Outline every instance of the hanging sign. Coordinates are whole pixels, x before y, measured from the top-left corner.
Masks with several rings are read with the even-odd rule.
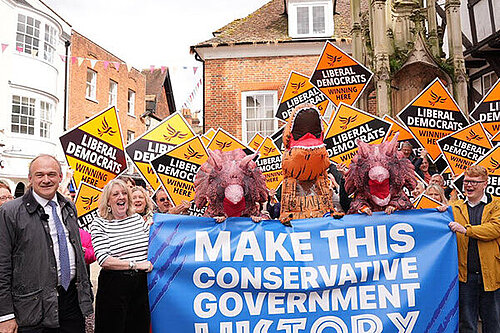
[[[276,114],[276,118],[287,121],[296,106],[300,104],[307,103],[317,106],[322,116],[324,115],[328,105],[328,100],[324,94],[309,82],[309,77],[294,71],[292,71],[289,77],[282,95]]]
[[[442,206],[443,204],[428,196],[429,195],[421,194],[416,200],[413,204],[415,208],[415,209],[419,209],[436,208]]]
[[[248,155],[253,153],[251,149],[250,149],[242,143],[229,133],[224,130],[219,128],[212,139],[210,141],[207,147],[207,149],[212,151],[216,150],[225,151],[231,151],[237,149],[243,149],[246,154]]]
[[[330,160],[337,164],[342,163],[348,166],[356,153],[358,148],[356,142],[357,138],[364,142],[377,144],[382,142],[388,133],[391,123],[351,106],[341,103],[338,108],[330,125],[326,133],[324,142],[329,155]]]
[[[431,160],[435,162],[441,153],[437,144],[437,140],[446,136],[467,126],[468,122],[455,101],[438,78],[436,78],[412,101],[397,115],[398,117],[427,151]]]
[[[486,153],[493,147],[481,123],[477,122],[436,141],[438,144],[446,160],[454,175],[459,175]]]
[[[199,136],[195,136],[189,140],[177,146],[165,154],[161,155],[150,162],[152,168],[160,180],[166,192],[174,206],[181,204],[183,200],[190,201],[194,199],[195,192],[194,185],[195,177],[201,165],[207,161],[208,157],[208,153]]]
[[[323,93],[337,106],[342,102],[349,105],[353,105],[366,87],[373,75],[371,71],[332,43],[326,42],[315,69],[311,77],[310,82]]]
[[[500,78],[488,92],[470,114],[471,118],[477,121],[480,121],[491,136],[496,135],[500,130]]]
[[[264,140],[266,138],[259,133],[255,133],[251,140],[249,141],[248,146],[250,148],[256,152]]]
[[[91,223],[98,217],[98,207],[99,201],[102,191],[94,186],[82,182],[76,194],[74,202],[77,210],[79,227],[89,232]]]
[[[85,182],[98,188],[102,188],[112,179],[126,170],[127,166],[118,116],[114,106],[86,120],[72,129],[66,132],[59,138],[68,164],[74,172],[73,177],[77,189],[81,182]]]
[[[267,188],[272,189],[277,189],[281,183],[283,179],[282,164],[282,155],[279,149],[269,137],[267,137],[258,149],[259,157],[256,161],[257,166],[260,168],[265,178]]]
[[[149,163],[153,159],[165,153],[177,145],[190,139],[195,135],[189,124],[180,113],[176,112],[161,122],[155,127],[142,135],[126,147],[126,151],[130,159],[132,160],[142,176],[145,180],[155,191],[159,188],[160,184]]]

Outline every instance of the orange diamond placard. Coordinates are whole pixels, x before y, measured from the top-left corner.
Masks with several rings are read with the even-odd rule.
[[[115,108],[111,107],[86,120],[72,129],[63,134],[60,139],[66,159],[70,167],[74,170],[73,179],[77,188],[79,188],[81,182],[85,182],[98,188],[102,188],[112,179],[126,170],[127,167],[120,125],[117,113]]]
[[[470,114],[470,117],[475,120],[482,122],[484,127],[489,133],[492,136],[496,135],[500,130],[500,78],[491,88],[478,105],[474,109]]]
[[[367,143],[381,143],[388,133],[391,123],[351,106],[341,103],[338,108],[326,133],[324,142],[329,155],[330,160],[337,164],[342,163],[349,165],[352,158],[357,152],[358,147],[356,141],[358,139]]]
[[[420,196],[419,196],[413,204],[416,210],[417,209],[421,209],[436,208],[443,205],[443,204],[428,196],[424,194]]]
[[[437,141],[438,145],[442,151],[448,165],[454,175],[459,175],[465,171],[470,166],[477,161],[491,149],[492,145],[481,123],[476,122]]]
[[[373,75],[371,71],[346,53],[341,49],[330,42],[326,42],[315,69],[309,81],[326,96],[337,106],[341,103],[353,105],[366,87]]]
[[[153,159],[150,163],[152,168],[160,180],[174,206],[181,204],[183,200],[190,201],[194,199],[195,192],[194,185],[194,181],[197,173],[202,164],[206,162],[208,158],[208,153],[200,137],[196,136],[191,139],[177,146],[165,154]]]
[[[397,116],[427,151],[431,160],[435,162],[442,153],[436,141],[446,136],[467,126],[468,122],[466,118],[451,95],[450,95],[441,81],[437,77],[412,101],[400,112]]]
[[[317,106],[322,117],[326,111],[329,102],[326,96],[309,82],[309,77],[294,71],[293,70],[290,74],[277,109],[276,117],[282,120],[287,121],[295,107],[303,103],[308,103]]]

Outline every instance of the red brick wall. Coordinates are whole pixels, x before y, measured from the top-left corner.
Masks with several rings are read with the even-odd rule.
[[[278,90],[278,99],[280,98],[288,78],[292,70],[308,76],[312,73],[318,60],[318,56],[289,56],[285,57],[267,57],[228,59],[206,60],[204,81],[205,85],[205,128],[223,128],[241,140],[242,134],[241,93],[245,91],[268,90]]]
[[[133,68],[129,73],[126,64],[121,64],[118,72],[111,62],[106,70],[102,61],[98,61],[93,70],[97,72],[97,92],[96,97],[97,103],[86,98],[85,94],[86,88],[87,68],[91,68],[90,62],[86,59],[79,67],[77,62],[74,63],[70,62],[69,97],[68,128],[73,127],[95,114],[103,110],[108,108],[109,80],[111,79],[118,83],[117,104],[118,112],[122,129],[123,140],[126,145],[127,130],[133,131],[136,138],[145,131],[145,126],[140,120],[140,116],[145,110],[145,76],[139,71]],[[73,30],[71,41],[71,50],[72,56],[90,59],[104,60],[112,62],[125,62]],[[135,115],[134,117],[127,114],[128,106],[128,89],[135,91]]]

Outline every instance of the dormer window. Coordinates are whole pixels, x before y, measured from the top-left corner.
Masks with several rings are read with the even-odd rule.
[[[306,2],[298,0],[289,0],[288,5],[288,15],[289,35],[293,38],[316,37],[328,37],[332,36],[334,31],[333,16],[333,6],[331,0],[323,1],[314,1]]]

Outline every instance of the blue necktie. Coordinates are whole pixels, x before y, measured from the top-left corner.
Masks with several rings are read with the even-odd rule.
[[[49,201],[49,205],[51,206],[53,219],[56,227],[59,247],[59,259],[61,275],[60,279],[61,285],[66,291],[69,287],[70,281],[70,267],[68,247],[66,236],[63,225],[57,213],[57,204],[53,201]]]

